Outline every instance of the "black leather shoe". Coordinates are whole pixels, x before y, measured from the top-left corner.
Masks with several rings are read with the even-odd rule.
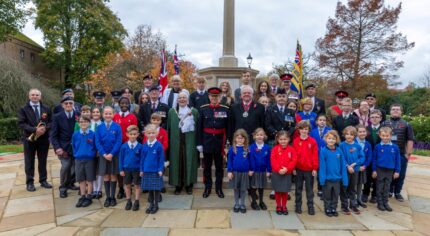
[[[29,183],[29,185],[28,183],[26,187],[27,191],[32,192],[36,191],[36,189],[33,183]]]
[[[139,210],[140,206],[140,204],[138,200],[135,200],[134,204],[133,205],[132,211],[136,211]]]
[[[364,202],[360,201],[357,202],[359,206],[363,208],[367,208],[367,206]]]
[[[117,196],[118,199],[123,199],[125,196],[124,188],[119,188],[119,190]]]
[[[82,203],[82,207],[87,207],[92,204],[92,199],[90,198],[84,197],[84,199]]]
[[[179,195],[181,193],[182,189],[182,187],[177,186],[175,189],[174,193],[175,195]]]
[[[237,213],[241,210],[240,209],[239,205],[235,205],[233,208],[233,210],[236,214]]]
[[[246,210],[247,211],[245,206],[241,206],[239,210],[240,212],[244,214],[245,212],[246,214]]]
[[[85,199],[85,197],[80,197],[76,205],[74,206],[78,208],[81,207],[82,207],[83,203]]]
[[[295,208],[295,212],[298,214],[302,214],[302,210],[301,207],[297,206]]]
[[[351,209],[355,214],[360,214],[360,210],[356,207],[358,206],[352,206]]]
[[[208,198],[211,193],[211,189],[207,188],[204,190],[203,197],[204,198]]]
[[[222,189],[220,189],[216,191],[217,196],[220,198],[224,198],[225,197],[223,192]]]
[[[63,190],[65,191],[60,191],[60,198],[67,198],[68,194],[67,195],[67,190]]]
[[[72,185],[68,186],[67,189],[77,191],[75,190],[80,190],[80,188],[79,187],[74,185],[73,183]]]
[[[165,193],[166,192],[166,188],[164,186],[160,191],[161,193]]]
[[[158,212],[159,209],[158,204],[154,204],[154,205],[151,210],[150,213],[150,214],[154,214]]]
[[[362,195],[361,200],[363,203],[367,203],[368,201],[368,196],[366,195]]]
[[[151,214],[152,208],[153,208],[153,204],[152,203],[146,208],[145,213],[147,214]]]
[[[53,186],[46,181],[44,181],[40,183],[41,187],[48,189],[51,189],[52,187]]]
[[[110,197],[106,198],[104,203],[104,207],[106,207],[106,208],[110,206],[110,198],[108,198]]]
[[[311,215],[315,215],[315,211],[314,207],[310,207],[309,209],[308,207],[308,214]]]
[[[267,208],[266,204],[262,201],[260,201],[259,205],[261,210],[267,210]]]
[[[400,202],[404,202],[404,199],[402,195],[400,194],[395,194],[395,199]]]
[[[162,202],[163,198],[162,199],[162,194],[159,194],[158,202]]]
[[[260,208],[256,201],[252,201],[251,204],[251,208],[254,210],[260,210]]]
[[[387,204],[389,203],[383,205],[386,211],[390,212],[394,210]]]
[[[369,203],[375,204],[376,202],[377,204],[377,200],[376,196],[372,196],[370,200],[369,199]]]
[[[185,189],[187,194],[190,195],[192,195],[193,191],[193,186],[187,186]]]
[[[97,199],[103,198],[102,197],[102,192],[100,191],[101,192],[97,192],[96,200]]]
[[[128,199],[126,204],[125,209],[125,210],[129,211],[127,210],[131,210],[132,206],[132,202],[131,199]]]
[[[281,207],[277,207],[276,210],[276,214],[278,215],[282,215],[283,213],[282,208]]]
[[[325,215],[329,217],[332,217],[333,215],[331,210],[327,209],[325,211]]]
[[[386,210],[383,204],[378,204],[377,207],[377,209],[381,211],[385,211]]]
[[[332,209],[331,212],[332,216],[337,217],[339,216],[338,212],[334,209]]]
[[[110,201],[110,206],[113,207],[117,205],[116,199],[115,198],[111,198]]]
[[[275,200],[275,196],[273,192],[273,195],[271,192],[269,196],[269,197],[271,200]]]
[[[287,208],[285,207],[282,212],[283,215],[288,215],[289,213]]]

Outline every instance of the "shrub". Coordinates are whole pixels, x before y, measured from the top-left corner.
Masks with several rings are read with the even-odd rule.
[[[425,142],[430,142],[430,117],[428,116],[421,115],[417,116],[411,117],[408,120],[409,122],[412,126],[414,130],[415,135],[415,139],[418,141]]]
[[[18,128],[18,120],[15,116],[10,118],[0,119],[0,143],[2,144],[10,142],[19,140],[22,135],[22,130]]]
[[[36,79],[24,71],[23,66],[18,62],[14,62],[10,60],[0,57],[0,118],[16,116],[17,110],[28,101],[28,93],[31,88],[38,88],[42,93],[42,100],[45,105],[51,106],[58,102],[60,92],[42,83],[42,79]]]

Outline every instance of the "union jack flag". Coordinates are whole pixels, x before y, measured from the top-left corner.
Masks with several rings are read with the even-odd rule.
[[[160,91],[162,95],[164,91],[168,84],[168,77],[166,68],[167,60],[165,52],[165,50],[164,48],[161,52],[160,58],[161,60],[161,65],[159,79],[159,81]]]
[[[175,74],[177,74],[178,75],[180,71],[179,66],[179,61],[177,55],[177,47],[175,44],[174,57],[173,55],[174,62],[174,66]]]

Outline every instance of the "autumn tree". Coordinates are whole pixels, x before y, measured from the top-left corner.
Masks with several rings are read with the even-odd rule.
[[[303,55],[302,59],[303,61],[303,77],[305,81],[309,78],[313,78],[318,76],[318,67],[315,63],[314,58],[314,53],[310,53]],[[273,64],[272,67],[273,69],[267,74],[269,75],[275,73],[279,75],[286,73],[291,73],[294,67],[293,65],[294,63],[294,59],[288,57],[287,61],[281,64]]]
[[[64,87],[73,87],[87,79],[90,73],[98,69],[104,63],[105,56],[123,47],[122,41],[127,34],[119,19],[106,4],[107,0],[70,0],[66,1],[60,0],[33,0],[36,6],[37,12],[37,16],[35,20],[35,26],[43,31],[46,50],[41,54],[49,65],[64,70],[65,82]]]
[[[403,53],[415,46],[414,43],[408,43],[406,36],[397,31],[397,24],[401,10],[401,2],[395,7],[384,6],[384,0],[349,0],[346,5],[339,1],[336,8],[335,17],[328,20],[327,25],[327,31],[324,37],[320,38],[316,41],[316,59],[320,67],[327,76],[334,77],[343,81],[351,81],[353,86],[357,79],[365,75],[380,74],[388,78],[397,70],[403,66],[403,61],[395,59],[398,53]]]
[[[1,0],[0,3],[0,42],[4,42],[4,41],[8,40],[9,36],[17,34],[24,26],[27,21],[29,15],[31,14],[31,10],[25,6],[30,0]]]

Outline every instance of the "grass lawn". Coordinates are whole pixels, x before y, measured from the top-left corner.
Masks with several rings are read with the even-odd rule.
[[[430,150],[420,149],[414,149],[413,152],[413,154],[423,156],[430,156]]]
[[[19,144],[21,145],[0,145],[0,154],[5,153],[18,153],[23,152],[23,145]]]

